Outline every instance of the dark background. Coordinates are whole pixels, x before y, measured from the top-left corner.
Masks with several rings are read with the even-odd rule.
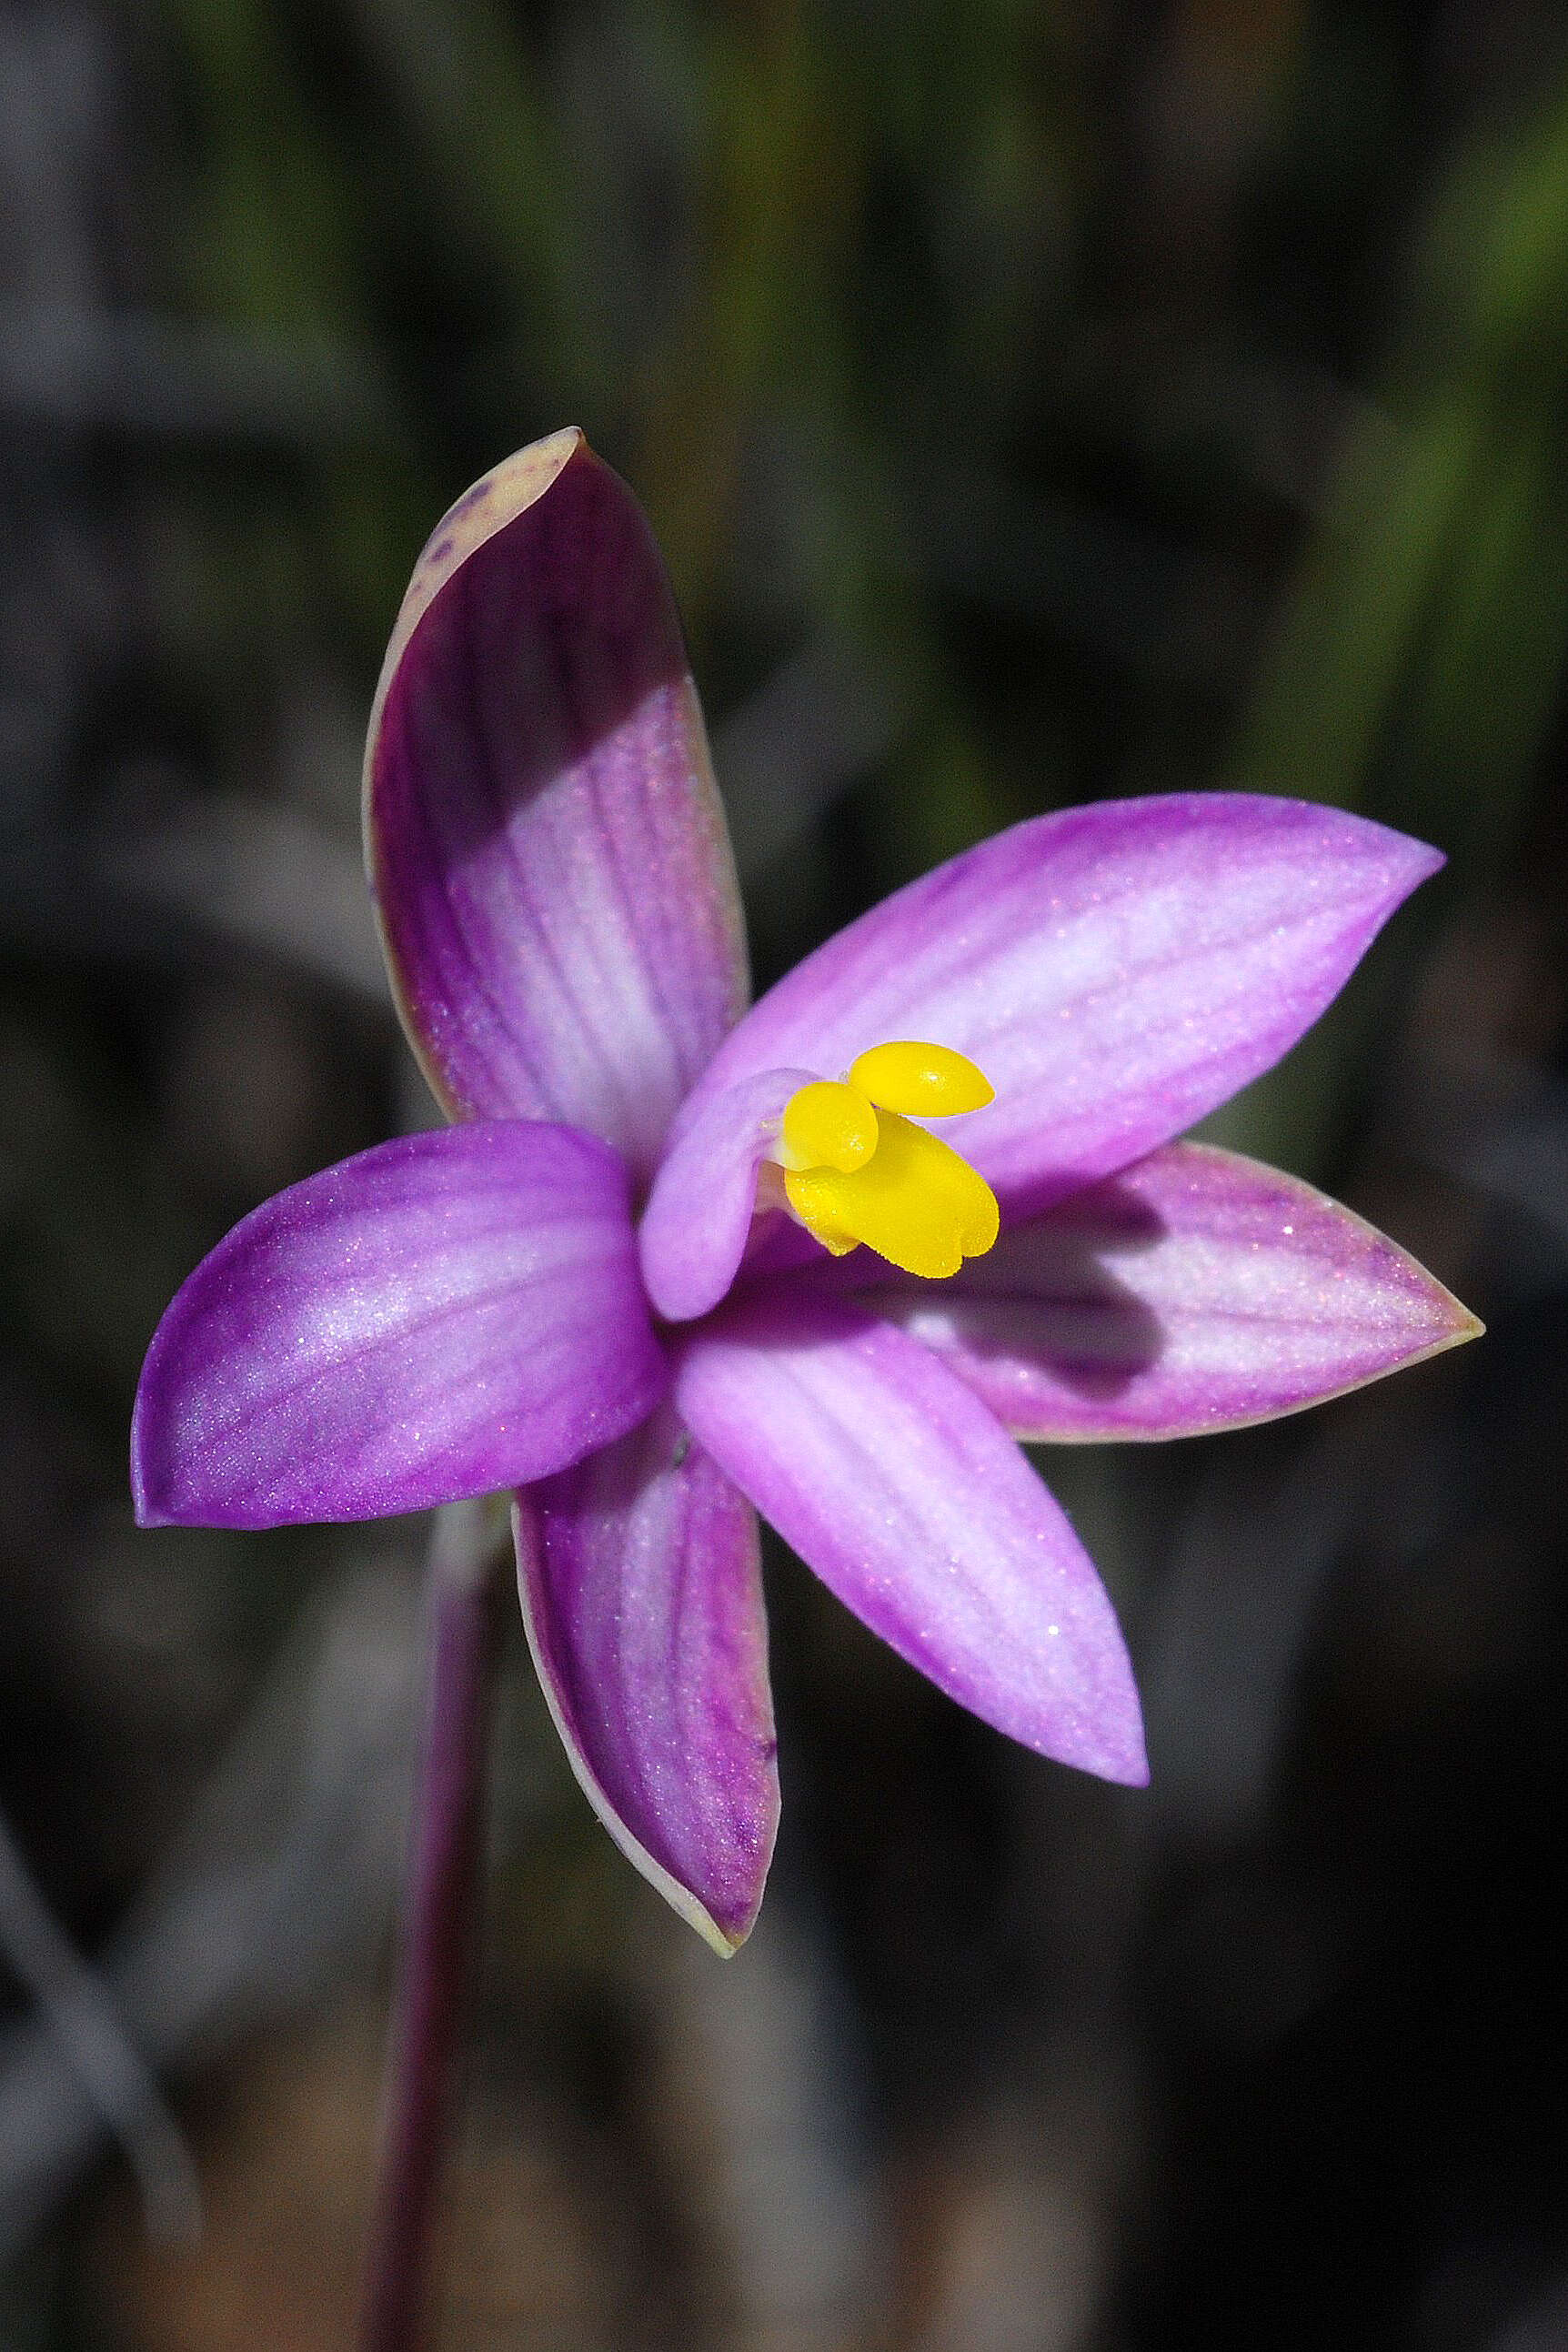
[[[736,826],[761,983],[884,890],[1000,824],[1100,794],[1226,784],[1335,801],[1435,839],[1451,856],[1318,1032],[1212,1130],[1328,1184],[1413,1249],[1490,1323],[1479,1346],[1274,1430],[1165,1448],[1074,1449],[1044,1464],[1113,1586],[1148,1699],[1153,1788],[1114,1792],[1007,1746],[919,1683],[782,1556],[770,1564],[786,1820],[755,1940],[723,1969],[620,1861],[571,1783],[515,1638],[498,1748],[485,1945],[452,2206],[445,2345],[533,2352],[1549,2352],[1568,2343],[1568,1980],[1555,1914],[1565,1817],[1568,1073],[1564,1073],[1568,557],[1568,16],[1546,0],[0,0],[0,2345],[5,2352],[304,2352],[345,2344],[369,2163],[419,1636],[417,1523],[244,1537],[131,1528],[124,1434],[141,1351],[177,1281],[266,1192],[428,1113],[389,1013],[357,866],[357,764],[371,686],[414,553],[444,506],[500,454],[570,419],[632,480],[668,551]]]

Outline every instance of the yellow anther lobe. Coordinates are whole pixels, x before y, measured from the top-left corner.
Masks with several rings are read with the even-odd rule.
[[[871,1102],[854,1085],[820,1081],[799,1088],[785,1106],[780,1131],[781,1160],[786,1171],[824,1168],[847,1174],[869,1160],[879,1146],[879,1119]]]
[[[994,1090],[976,1065],[952,1048],[914,1041],[896,1041],[874,1046],[857,1058],[848,1074],[848,1082],[879,1108],[908,1117],[934,1118],[952,1116],[985,1108],[994,1099]]]
[[[965,1257],[983,1255],[997,1239],[999,1218],[995,1199],[985,1181],[941,1139],[889,1111],[881,1116],[878,1148],[869,1160],[850,1174],[823,1167],[784,1174],[785,1195],[800,1221],[837,1255],[860,1241],[906,1273],[936,1279],[954,1275]]]
[[[777,1152],[785,1198],[794,1214],[834,1255],[842,1255],[862,1243],[904,1271],[931,1279],[956,1274],[964,1258],[984,1254],[997,1239],[1000,1212],[989,1185],[967,1161],[908,1114],[940,1117],[982,1108],[994,1097],[988,1081],[973,1063],[949,1048],[905,1040],[874,1047],[858,1058],[846,1083],[814,1081],[798,1089],[783,1110]]]

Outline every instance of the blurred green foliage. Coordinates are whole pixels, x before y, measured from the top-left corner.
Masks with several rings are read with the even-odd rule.
[[[1345,803],[1430,835],[1479,876],[1514,850],[1557,706],[1568,620],[1568,98],[1542,54],[1441,125],[1410,99],[1413,30],[1366,10],[1185,2],[1151,16],[1084,5],[864,7],[812,0],[424,7],[409,0],[169,0],[149,24],[146,65],[171,95],[161,301],[308,361],[317,397],[288,436],[240,465],[219,436],[180,482],[163,613],[174,665],[199,702],[329,659],[366,688],[414,550],[443,505],[502,450],[574,416],[633,480],[666,546],[710,709],[721,716],[805,644],[826,643],[851,695],[885,714],[880,754],[841,780],[824,828],[805,811],[793,873],[752,876],[763,978],[866,899],[1005,821],[1109,790],[1233,784]],[[1224,1120],[1227,1137],[1312,1169],[1331,1148],[1373,999],[1350,1004],[1290,1067]],[[219,721],[232,746],[255,735],[256,712]]]
[[[1381,810],[1492,865],[1507,854],[1554,706],[1568,608],[1563,468],[1568,101],[1542,68],[1439,139],[1398,87],[1399,28],[1363,12],[1184,5],[1148,21],[1090,5],[855,8],[787,0],[697,8],[641,0],[531,10],[354,0],[311,11],[266,0],[167,0],[146,47],[169,98],[162,302],[316,359],[317,413],[247,471],[209,449],[196,569],[172,621],[208,681],[300,658],[300,637],[326,631],[365,678],[421,531],[462,483],[504,448],[574,415],[631,477],[666,544],[710,698],[721,710],[811,632],[830,631],[896,711],[895,741],[857,801],[870,889],[1016,814],[1110,787],[1234,782]],[[1282,320],[1274,254],[1298,240],[1324,272],[1394,205],[1373,283],[1291,287],[1298,315]]]
[[[1418,235],[1410,287],[1373,393],[1335,460],[1321,525],[1309,544],[1280,634],[1256,688],[1235,763],[1238,783],[1376,809],[1493,872],[1517,845],[1522,809],[1561,691],[1568,607],[1568,93],[1555,89],[1519,122],[1471,132],[1445,169]]]

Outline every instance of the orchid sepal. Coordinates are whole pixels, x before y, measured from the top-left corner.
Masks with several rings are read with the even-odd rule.
[[[573,427],[519,452],[477,483],[438,525],[418,562],[395,628],[374,705],[363,770],[366,864],[396,1002],[416,1058],[447,1115],[564,1120],[604,1137],[647,1183],[672,1115],[747,1001],[744,936],[732,858],[672,594],[646,518],[626,487]]]
[[[972,1712],[1035,1750],[1116,1781],[1141,1786],[1148,1776],[1138,1697],[1121,1633],[1107,1594],[1066,1517],[993,1414],[932,1353],[886,1322],[854,1307],[773,1286],[737,1298],[682,1339],[676,1370],[675,1406],[700,1443],[811,1569],[889,1644]]]
[[[523,1620],[542,1689],[575,1778],[621,1851],[716,1952],[728,1958],[748,1936],[760,1905],[778,1821],[778,1782],[755,1512],[666,1407],[615,1445],[515,1496],[513,1522]]]
[[[668,1386],[668,1367],[653,1332],[637,1274],[624,1165],[603,1142],[570,1129],[531,1122],[481,1122],[383,1143],[272,1197],[233,1229],[183,1285],[153,1335],[138,1391],[131,1440],[133,1496],[140,1522],[257,1528],[401,1514],[491,1491],[562,1468],[645,1419]]]
[[[885,1281],[860,1291],[865,1303],[934,1350],[1023,1442],[1155,1441],[1237,1430],[1323,1403],[1479,1336],[1481,1322],[1414,1258],[1365,1221],[1301,1180],[1220,1148],[1189,1141],[1169,1146],[1005,1234],[996,1250],[942,1286]],[[866,1281],[864,1266],[836,1287]]]

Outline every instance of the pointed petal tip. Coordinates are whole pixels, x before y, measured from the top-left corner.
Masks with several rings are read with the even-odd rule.
[[[1408,1369],[1485,1336],[1485,1323],[1434,1278],[1426,1276],[1431,1287],[1431,1301],[1436,1332],[1426,1344],[1412,1351],[1397,1369]],[[1368,1385],[1370,1381],[1360,1381],[1352,1386]]]
[[[1149,1785],[1150,1776],[1142,1706],[1131,1661],[1118,1624],[1108,1609],[1107,1622],[1099,1631],[1096,1684],[1067,1720],[1052,1724],[1047,1739],[1026,1738],[1026,1743],[1057,1762],[1114,1785],[1138,1789]]]
[[[1426,1278],[1430,1285],[1430,1302],[1436,1328],[1432,1343],[1415,1360],[1422,1360],[1426,1356],[1441,1352],[1485,1336],[1487,1328],[1482,1319],[1429,1274]]]
[[[715,1955],[723,1961],[735,1958],[752,1933],[757,1915],[755,1911],[731,1930],[721,1927],[695,1897],[684,1902],[675,1902],[674,1906],[694,1929]]]
[[[513,1524],[523,1625],[549,1710],[579,1786],[625,1858],[717,1954],[728,1958],[750,1935],[760,1907],[779,1819],[779,1792],[754,1514],[696,1444],[676,1449],[674,1419],[667,1412],[571,1472],[517,1495]]]
[[[678,1916],[682,1919],[721,1960],[733,1958],[751,1935],[760,1912],[764,1888],[761,1883],[744,1907],[721,1914],[663,1864],[645,1847],[617,1812],[587,1764],[547,1690],[547,1702],[562,1737],[575,1780],[622,1854]],[[772,1828],[776,1832],[776,1802]]]
[[[454,501],[434,528],[418,556],[384,660],[377,708],[399,657],[425,609],[446,581],[495,531],[538,502],[577,456],[593,456],[581,427],[570,425],[521,447],[493,467]]]
[[[373,754],[387,692],[417,625],[441,588],[496,531],[539,502],[578,454],[594,457],[580,426],[567,425],[524,446],[493,467],[454,501],[434,528],[416,561],[409,585],[396,616],[373,702],[363,774],[363,803],[367,820],[371,810]],[[365,834],[366,860],[374,889],[374,838],[367,823]]]
[[[750,1936],[760,1911],[763,1891],[761,1885],[749,1907],[723,1921],[642,1844],[618,1813],[583,1754],[573,1728],[562,1710],[550,1676],[541,1670],[540,1682],[574,1776],[592,1809],[626,1860],[721,1959],[732,1958]],[[525,1625],[538,1666],[539,1657],[532,1621],[525,1606]]]
[[[1102,1767],[1098,1769],[1099,1776],[1116,1785],[1140,1789],[1148,1787],[1152,1776],[1144,1742],[1141,1716],[1135,1727],[1136,1738]]]
[[[1410,1344],[1405,1353],[1387,1370],[1405,1370],[1485,1335],[1486,1324],[1415,1256],[1352,1212],[1341,1209],[1341,1217],[1375,1245],[1400,1269],[1408,1289],[1411,1318]],[[1374,1371],[1347,1385],[1347,1393],[1382,1375]],[[1423,1340],[1414,1319],[1419,1311],[1425,1322],[1426,1335]]]
[[[1104,1778],[1136,1784],[1146,1776],[1140,1705],[1131,1663],[1111,1604],[1068,1519],[991,1412],[921,1345],[860,1311],[763,1290],[730,1306],[686,1342],[677,1370],[677,1409],[688,1428],[826,1586],[897,1652],[960,1705],[1036,1752]]]
[[[561,1709],[547,1675],[540,1674],[549,1708],[575,1780],[594,1811],[624,1857],[646,1882],[721,1959],[732,1958],[750,1935],[761,1908],[762,1887],[746,1911],[721,1921],[695,1893],[656,1859],[629,1829],[597,1780]]]
[[[1295,796],[1221,792],[1185,796],[1193,803],[1223,804],[1244,820],[1254,814],[1264,825],[1291,828],[1317,837],[1317,855],[1323,862],[1348,869],[1373,866],[1387,877],[1394,905],[1447,864],[1447,853],[1435,845],[1379,821],[1331,804],[1309,802]],[[1122,804],[1135,810],[1137,802]]]
[[[1393,866],[1409,877],[1408,887],[1413,888],[1442,869],[1447,862],[1447,852],[1415,835],[1344,810],[1331,812],[1346,828],[1368,842],[1376,844]],[[1299,807],[1309,808],[1314,804],[1298,802]]]
[[[1005,1234],[995,1250],[940,1295],[897,1282],[866,1293],[863,1301],[934,1349],[1025,1443],[1148,1442],[1240,1429],[1330,1401],[1479,1335],[1480,1321],[1395,1241],[1300,1179],[1208,1143],[1174,1143]]]
[[[626,1828],[595,1785],[579,1766],[576,1748],[568,1741],[567,1750],[575,1778],[600,1821],[625,1858],[678,1916],[686,1923],[721,1960],[732,1959],[752,1932],[761,1906],[762,1893],[745,1913],[722,1921],[701,1899],[661,1865]]]

